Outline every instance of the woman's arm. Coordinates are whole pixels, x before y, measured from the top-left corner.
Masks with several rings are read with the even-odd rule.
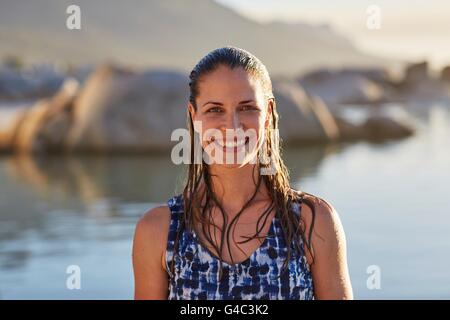
[[[344,230],[337,212],[329,203],[324,200],[319,198],[315,198],[315,212],[316,212],[311,241],[314,255],[314,262],[311,266],[312,258],[306,250],[308,261],[310,262],[314,285],[316,299],[353,299],[353,293],[347,265],[346,240]],[[305,221],[307,240],[309,236],[309,229],[312,219],[312,211],[304,202],[302,205],[302,215]]]
[[[135,284],[135,299],[152,299],[165,300],[168,296],[168,276],[162,264],[162,256],[165,252],[170,218],[170,213],[168,207],[158,207],[148,211],[138,222],[135,231],[132,254]]]

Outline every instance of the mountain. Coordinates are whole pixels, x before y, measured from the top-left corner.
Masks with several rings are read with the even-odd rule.
[[[319,67],[378,65],[387,62],[378,58],[359,52],[347,38],[336,33],[329,27],[277,22],[262,24],[244,17],[234,11],[211,0],[131,0],[127,1],[109,0],[41,0],[37,1],[17,0],[0,0],[0,56],[16,55],[27,62],[51,62],[77,64],[96,64],[106,62],[116,62],[139,67],[168,67],[188,72],[202,56],[212,49],[227,45],[234,45],[248,50],[260,58],[266,65],[271,73],[289,75]],[[66,28],[66,7],[75,3],[81,7],[81,30],[70,30]]]

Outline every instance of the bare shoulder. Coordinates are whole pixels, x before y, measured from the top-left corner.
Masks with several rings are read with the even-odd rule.
[[[167,237],[167,233],[169,228],[170,218],[170,208],[166,205],[162,206],[155,207],[151,209],[144,213],[137,223],[136,228],[136,235],[139,236],[151,238],[153,240],[162,240],[163,236]]]
[[[304,193],[301,209],[301,215],[305,230],[305,236],[311,239],[313,258],[308,250],[306,255],[312,271],[315,290],[315,297],[318,299],[353,299],[353,293],[347,263],[347,258],[346,239],[343,227],[338,213],[331,203],[322,198],[310,194]]]
[[[167,240],[170,222],[170,209],[166,206],[160,206],[153,208],[144,213],[137,223],[135,230],[133,256],[137,255],[151,259],[162,261],[166,247]]]
[[[158,206],[151,209],[150,209],[144,213],[138,222],[138,224],[141,224],[149,226],[157,225],[163,223],[168,223],[170,220],[170,211],[168,206],[166,205],[162,205],[164,206]]]
[[[338,212],[330,202],[320,197],[310,194],[305,194],[302,205],[301,210],[302,217],[304,218],[306,224],[311,224],[314,219],[314,227],[317,227],[318,230],[327,231],[332,231],[336,224],[340,224],[340,220]]]
[[[301,206],[301,216],[306,235],[308,239],[312,230],[312,238],[313,251],[322,250],[326,250],[335,251],[340,249],[340,247],[345,246],[345,233],[338,213],[334,206],[328,201],[318,196],[308,193],[302,193],[303,199]]]
[[[166,206],[160,206],[151,209],[144,213],[137,223],[134,237],[132,255],[135,283],[135,299],[167,299],[167,278],[162,261],[166,247],[168,232],[170,221],[170,209]]]

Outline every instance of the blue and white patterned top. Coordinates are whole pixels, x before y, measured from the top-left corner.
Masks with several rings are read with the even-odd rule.
[[[278,216],[274,218],[269,229],[269,233],[259,248],[247,259],[241,263],[232,265],[222,261],[223,279],[219,281],[219,259],[200,243],[195,232],[190,232],[186,228],[179,236],[178,253],[175,257],[174,268],[174,275],[170,271],[170,265],[174,256],[174,244],[178,224],[183,214],[183,201],[181,193],[167,201],[171,214],[171,219],[166,254],[166,268],[169,274],[169,300],[185,299],[190,300],[202,299],[215,300],[222,300],[241,299],[245,300],[262,299],[283,299],[306,300],[314,299],[314,291],[312,277],[303,249],[299,255],[297,250],[292,251],[287,270],[279,276],[287,251],[286,245]],[[293,204],[297,213],[301,213],[301,201]]]

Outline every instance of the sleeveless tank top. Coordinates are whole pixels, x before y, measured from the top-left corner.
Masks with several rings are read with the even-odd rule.
[[[260,299],[301,300],[314,300],[314,291],[311,271],[302,247],[300,253],[296,250],[292,250],[291,258],[286,268],[282,270],[283,263],[287,255],[287,249],[279,219],[276,215],[272,220],[268,234],[263,242],[253,254],[241,263],[235,264],[222,263],[223,278],[219,279],[219,268],[220,260],[201,244],[195,232],[191,232],[185,228],[179,236],[178,254],[174,255],[174,243],[179,222],[183,215],[183,198],[181,194],[168,199],[167,203],[171,213],[171,219],[165,256],[166,260],[166,269],[169,275],[169,300],[252,300]],[[301,210],[301,201],[292,204],[296,213],[300,216]],[[170,266],[174,258],[174,274],[170,270]],[[293,249],[295,244],[291,244]]]

